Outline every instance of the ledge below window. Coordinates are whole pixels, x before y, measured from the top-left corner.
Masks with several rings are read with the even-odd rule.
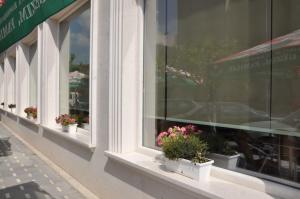
[[[186,177],[180,175],[175,173],[166,171],[161,163],[153,157],[136,152],[128,153],[123,154],[106,151],[105,153],[107,157],[111,158],[111,159],[127,165],[127,166],[132,167],[163,182],[167,182],[171,184],[185,192],[194,194],[196,197],[201,195],[210,198],[216,198],[245,199],[252,199],[256,198],[263,199],[272,199],[277,198],[264,192],[248,187],[244,185],[240,185],[238,179],[234,180],[232,179],[229,181],[216,177],[216,175],[212,175],[208,181],[202,182],[198,182]],[[289,192],[285,198],[295,198],[295,192]],[[218,174],[222,176],[222,171],[215,167],[212,167],[218,170]],[[227,175],[226,173],[223,174]]]
[[[54,128],[41,125],[41,127],[45,129],[48,132],[54,133],[55,135],[60,136],[83,147],[85,148],[89,148],[92,152],[93,151],[95,150],[95,146],[92,146],[90,143],[90,135],[88,131],[78,128],[78,129],[75,135],[69,134],[71,133],[64,132],[59,128]]]
[[[90,140],[91,136],[90,132],[84,129],[78,128],[78,129],[75,135],[72,135],[68,133],[62,131],[61,128],[57,127],[50,127],[42,125],[37,122],[18,115],[15,115],[17,114],[2,109],[2,113],[0,109],[0,111],[4,116],[9,118],[12,117],[16,118],[15,122],[20,125],[22,125],[20,121],[24,121],[29,123],[35,126],[39,129],[43,129],[44,133],[46,130],[47,132],[55,134],[57,136],[64,138],[70,142],[71,142],[89,150],[93,152],[95,151],[96,146],[91,144]]]
[[[39,125],[38,121],[36,120],[29,119],[25,117],[21,116],[17,116],[19,117],[19,120],[21,120],[25,121],[34,125]]]

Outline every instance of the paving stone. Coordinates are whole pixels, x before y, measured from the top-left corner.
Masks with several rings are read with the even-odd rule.
[[[84,199],[85,197],[81,194],[64,179],[21,142],[17,138],[12,135],[0,124],[0,134],[11,136],[10,140],[12,154],[8,155],[0,147],[0,199]]]

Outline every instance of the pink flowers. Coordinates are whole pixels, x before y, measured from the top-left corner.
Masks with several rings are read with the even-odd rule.
[[[157,140],[157,144],[160,146],[162,146],[163,142],[162,141],[163,138],[168,136],[169,134],[166,132],[162,132],[158,135]]]
[[[60,117],[55,118],[57,124],[61,124],[63,126],[67,126],[73,124],[77,123],[76,122],[76,119],[72,118],[70,115],[66,114],[63,114],[59,116]]]
[[[190,125],[185,126],[186,129],[188,134],[192,134],[190,133],[196,134],[200,134],[203,132],[195,126],[190,124]]]
[[[187,125],[182,127],[176,126],[170,127],[167,132],[164,131],[159,134],[156,140],[158,145],[158,146],[162,146],[164,138],[169,138],[176,139],[179,135],[183,135],[185,139],[186,138],[190,135],[200,134],[202,131],[197,128],[196,126],[192,125]]]
[[[31,117],[30,116],[35,119],[37,118],[37,108],[35,107],[27,107],[27,109],[26,107],[24,111],[27,115],[27,117]]]
[[[0,7],[4,5],[5,4],[5,0],[0,0]]]

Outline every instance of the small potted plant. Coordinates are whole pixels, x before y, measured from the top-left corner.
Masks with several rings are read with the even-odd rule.
[[[89,117],[85,117],[84,119],[83,117],[83,121],[82,125],[83,129],[88,130],[90,130]]]
[[[213,161],[205,157],[207,149],[207,145],[200,137],[201,132],[195,126],[191,125],[186,126],[182,127],[175,126],[168,129],[168,131],[160,133],[157,138],[157,144],[162,147],[165,157],[165,165],[168,170],[172,171],[177,173],[191,178],[198,181],[205,180],[209,177],[211,168]]]
[[[72,134],[75,134],[77,130],[77,126],[76,119],[67,114],[63,114],[55,118],[57,124],[60,124],[62,127],[62,131],[64,132],[68,132]]]
[[[214,164],[215,165],[219,167],[231,170],[237,169],[236,168],[240,154],[236,151],[233,148],[227,140],[220,135],[216,136],[218,135],[213,134],[208,136],[207,140],[209,148],[209,152],[207,156],[215,161]]]
[[[37,118],[37,108],[35,107],[28,107],[24,109],[24,113],[25,112],[27,116],[26,115],[27,119],[33,120],[36,120]]]
[[[11,111],[12,113],[14,108],[15,109],[16,108],[16,104],[9,104],[8,107],[9,109],[10,107]]]

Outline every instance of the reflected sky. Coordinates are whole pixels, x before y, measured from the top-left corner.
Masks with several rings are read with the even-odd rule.
[[[89,64],[90,44],[89,46],[90,38],[90,9],[89,9],[85,11],[80,15],[70,22],[70,32],[72,43],[71,41],[71,46],[70,51],[71,49],[71,54],[75,54],[76,56],[75,60],[74,61],[75,64]]]

